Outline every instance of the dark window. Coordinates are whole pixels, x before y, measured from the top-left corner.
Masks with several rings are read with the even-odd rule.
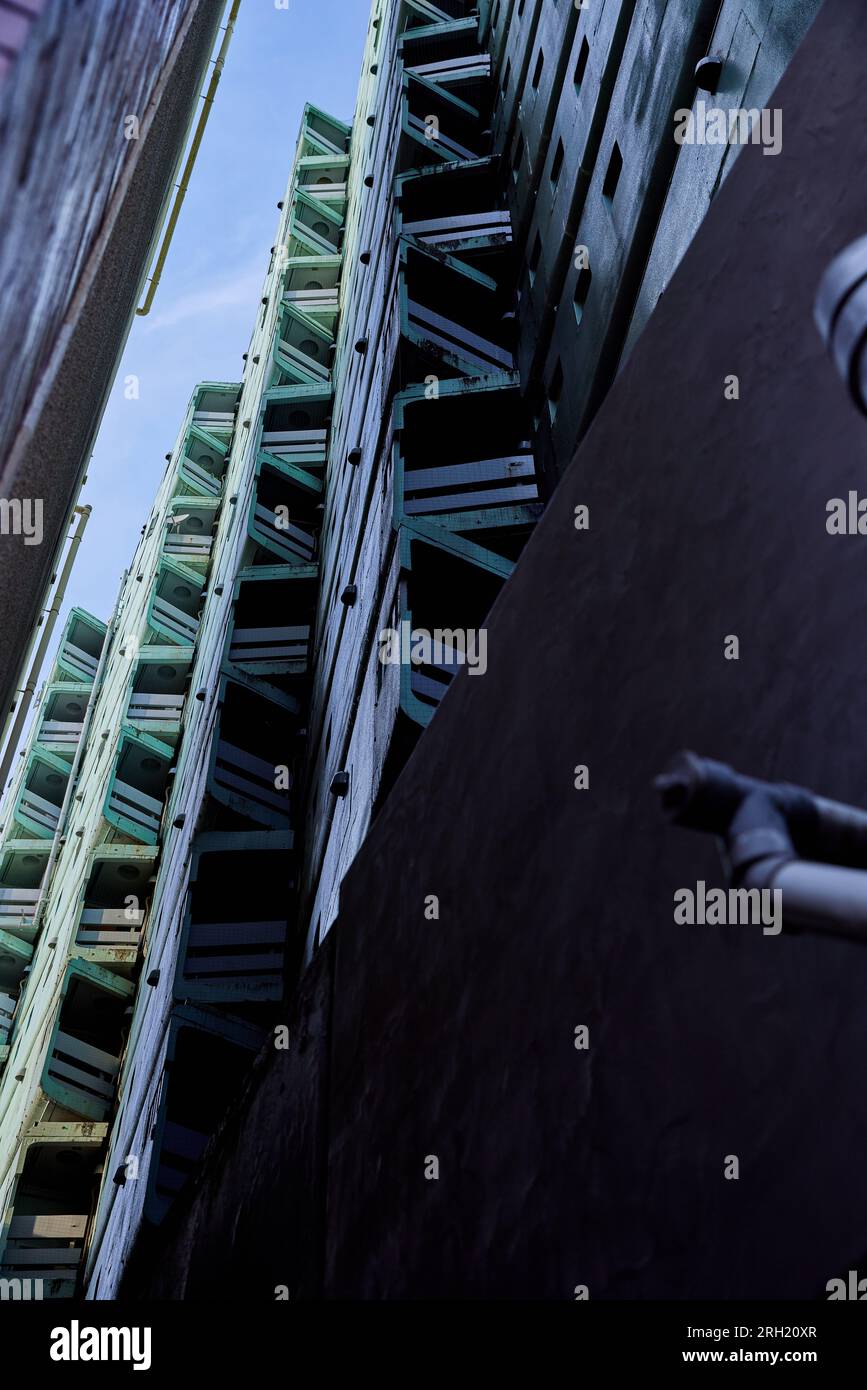
[[[548,399],[549,411],[552,422],[556,417],[558,405],[561,397],[564,381],[563,371],[561,362],[558,360],[557,364],[550,383],[548,393]]]
[[[623,159],[618,145],[615,140],[612,150],[602,189],[603,197],[610,201],[614,199],[623,165]]]
[[[562,140],[560,138],[552,162],[550,174],[550,178],[552,185],[556,186],[559,180],[564,160],[564,148]]]
[[[538,88],[544,66],[545,59],[543,50],[540,48],[532,80],[532,86],[534,90]]]
[[[529,261],[530,284],[534,282],[541,254],[542,243],[540,234],[537,232],[533,245]]]
[[[582,41],[575,69],[574,78],[574,84],[579,91],[584,78],[590,51],[588,42],[585,36]]]
[[[592,281],[592,271],[588,268],[584,268],[579,272],[574,293],[574,304],[576,320],[580,324],[583,314],[583,310],[588,297]]]

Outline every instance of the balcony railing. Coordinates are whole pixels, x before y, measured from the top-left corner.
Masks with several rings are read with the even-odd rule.
[[[181,460],[179,467],[179,477],[184,486],[190,483],[201,491],[213,497],[219,496],[222,490],[222,481],[190,458],[185,456]]]
[[[139,911],[130,916],[126,909],[84,908],[81,913],[76,941],[79,946],[100,947],[138,946],[141,940],[141,925],[144,919],[144,913]]]
[[[286,931],[286,921],[254,921],[231,923],[196,923],[189,926],[183,972],[184,980],[210,983],[223,976],[240,982],[282,977]]]
[[[170,1201],[178,1194],[201,1159],[209,1140],[209,1136],[191,1128],[166,1120],[163,1127],[160,1154],[155,1186],[159,1196]]]
[[[163,548],[165,554],[180,561],[195,562],[207,562],[210,556],[213,542],[213,537],[209,535],[196,535],[181,533],[175,530],[169,530],[166,535]]]
[[[65,748],[74,748],[79,742],[83,726],[83,722],[69,722],[53,720],[44,720],[39,728],[38,741],[46,745]]]
[[[485,374],[495,370],[510,371],[514,366],[513,354],[505,349],[473,332],[456,322],[411,299],[407,299],[407,329],[415,339],[440,348],[451,357],[468,366],[474,373]]]
[[[445,160],[474,161],[482,157],[479,152],[472,149],[449,136],[440,128],[435,139],[430,138],[425,120],[407,108],[405,116],[405,126],[409,133],[415,137],[424,148]]]
[[[491,58],[489,54],[473,54],[466,56],[412,65],[406,69],[413,74],[447,86],[458,85],[463,82],[489,78],[491,73]]]
[[[455,246],[470,242],[474,244],[508,244],[512,241],[511,219],[509,211],[487,211],[424,219],[404,223],[402,230],[425,244]]]
[[[133,691],[130,697],[127,713],[128,721],[138,724],[150,725],[171,723],[176,724],[180,723],[185,697],[181,694],[146,694]]]
[[[336,288],[330,289],[285,290],[283,298],[285,303],[311,315],[319,313],[337,313],[339,306],[339,292]]]
[[[263,433],[261,439],[262,449],[278,458],[308,470],[312,467],[324,465],[327,454],[327,432],[324,428],[315,430],[271,431]]]
[[[347,182],[312,183],[306,183],[302,185],[307,194],[325,203],[339,203],[345,201],[347,194]]]
[[[119,1069],[119,1058],[82,1041],[70,1034],[58,1030],[55,1036],[51,1053],[46,1064],[46,1077],[63,1088],[65,1102],[78,1113],[100,1121],[108,1114]]]
[[[254,528],[265,544],[290,563],[300,559],[307,562],[313,561],[316,550],[316,537],[287,521],[277,524],[276,513],[257,501],[254,508]]]
[[[36,910],[42,890],[16,887],[1,887],[0,892],[0,929],[22,937],[26,940],[31,940],[33,936]]]
[[[230,641],[229,660],[234,663],[254,666],[258,664],[264,665],[276,662],[288,662],[307,663],[311,629],[310,624],[294,627],[235,628]]]
[[[152,603],[152,617],[179,642],[186,645],[194,643],[199,628],[199,620],[162,598],[159,594],[155,594]]]
[[[42,1297],[70,1297],[74,1289],[78,1268],[81,1262],[88,1220],[87,1214],[37,1213],[11,1217],[0,1263],[0,1277],[43,1281]]]
[[[242,799],[253,817],[268,823],[288,818],[289,800],[286,793],[275,790],[275,765],[221,739],[216,745],[212,782],[214,789],[222,789],[228,796]]]
[[[195,411],[192,417],[192,424],[206,431],[231,432],[234,424],[234,411]]]
[[[154,842],[158,836],[160,822],[164,804],[159,800],[116,778],[113,784],[109,800],[109,810],[136,828],[130,833],[142,832],[147,841]]]
[[[98,666],[98,657],[92,655],[76,645],[72,641],[68,640],[62,644],[59,654],[59,659],[83,681],[90,683],[94,680]]]
[[[7,1044],[11,1033],[17,1001],[14,996],[0,992],[0,1047]]]
[[[406,469],[403,475],[404,509],[406,515],[435,515],[538,502],[539,492],[533,456],[528,446],[519,452],[497,458],[419,469]]]
[[[315,384],[326,384],[329,379],[329,368],[282,338],[278,338],[275,344],[275,358],[280,366],[289,373],[301,373],[303,378]]]
[[[60,807],[25,787],[21,792],[16,809],[16,817],[20,819],[24,817],[40,838],[51,839],[56,832],[60,817]]]

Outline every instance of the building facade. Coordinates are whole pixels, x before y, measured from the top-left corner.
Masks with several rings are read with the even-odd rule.
[[[485,668],[485,618],[512,572],[554,486],[734,158],[733,146],[676,144],[675,113],[709,99],[725,109],[764,105],[818,4],[768,1],[515,0],[474,7],[465,0],[375,0],[352,125],[308,105],[241,381],[197,386],[156,500],[107,625],[77,611],[70,620],[4,809],[0,834],[4,1049],[0,1091],[0,1275],[41,1279],[52,1296],[112,1297],[143,1231],[155,1232],[202,1166],[209,1143],[255,1062],[279,1045],[286,1003],[337,918],[341,880],[460,666]]]

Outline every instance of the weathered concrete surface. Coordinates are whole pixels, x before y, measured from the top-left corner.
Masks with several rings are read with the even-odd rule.
[[[867,11],[844,0],[828,0],[775,98],[785,112],[783,154],[745,149],[490,617],[487,677],[457,679],[344,882],[340,917],[328,945],[336,951],[328,1079],[327,1181],[299,1124],[313,1076],[280,1094],[275,1057],[265,1069],[241,1146],[223,1148],[187,1220],[182,1212],[159,1251],[162,1292],[182,1297],[190,1247],[222,1262],[226,1298],[242,1294],[237,1275],[268,1255],[271,1235],[233,1256],[230,1235],[240,1207],[249,1231],[264,1230],[290,1200],[288,1173],[314,1175],[307,1200],[327,1215],[323,1293],[330,1298],[499,1297],[570,1299],[579,1283],[595,1298],[823,1297],[827,1280],[856,1267],[867,1251],[867,1110],[862,1075],[867,1046],[867,953],[852,942],[673,924],[673,892],[698,880],[722,881],[712,842],[665,825],[649,783],[675,750],[688,745],[758,776],[796,780],[830,796],[865,804],[867,695],[863,683],[864,539],[827,536],[826,500],[864,486],[865,422],[849,403],[811,322],[812,296],[824,265],[866,226],[858,174],[867,157],[860,56],[867,41]],[[573,790],[573,767],[589,764],[590,790]],[[591,531],[575,532],[573,510],[589,504]],[[740,375],[740,401],[724,401],[724,378]],[[740,636],[740,661],[723,660],[726,635]],[[590,1051],[572,1046],[577,1025],[590,1027]],[[439,921],[425,920],[426,895],[439,895]],[[740,1158],[739,1180],[723,1178],[728,1155]],[[425,1180],[425,1160],[439,1157],[439,1180]],[[251,1181],[268,1185],[252,1209],[247,1194]],[[129,1291],[149,1295],[143,1269]]]
[[[71,509],[75,501],[138,296],[161,211],[179,157],[223,7],[214,0],[158,0],[151,4],[48,1],[0,92],[0,247],[0,488],[4,497],[42,499],[44,538],[41,545],[24,545],[24,536],[0,535],[0,724],[5,717],[17,673]],[[133,113],[140,119],[139,140],[124,140],[124,117]]]

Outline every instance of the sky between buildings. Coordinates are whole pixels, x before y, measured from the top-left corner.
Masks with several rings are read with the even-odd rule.
[[[165,468],[193,388],[201,380],[239,381],[279,218],[276,205],[285,193],[305,102],[310,101],[348,123],[352,119],[369,14],[369,0],[289,0],[289,9],[277,9],[274,0],[243,0],[212,112],[150,316],[135,318],[105,411],[81,500],[94,508],[70,581],[56,636],[71,606],[80,606],[107,621]],[[129,374],[138,377],[139,399],[125,399],[124,383]]]

